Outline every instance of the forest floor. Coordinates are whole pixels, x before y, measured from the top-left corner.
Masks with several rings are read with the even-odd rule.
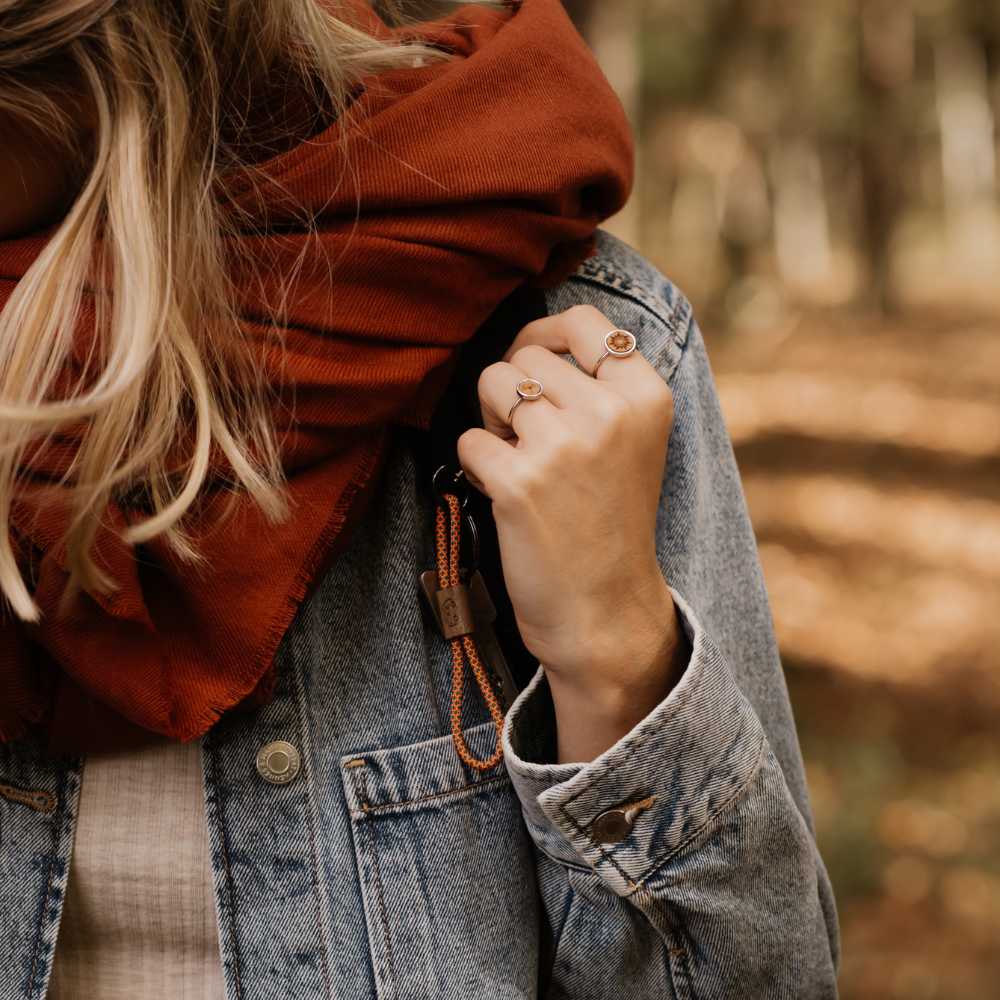
[[[807,769],[820,844],[837,893],[843,939],[842,1000],[981,1000],[1000,994],[1000,604],[1000,323],[953,316],[884,321],[800,315],[776,331],[705,335],[758,538]]]

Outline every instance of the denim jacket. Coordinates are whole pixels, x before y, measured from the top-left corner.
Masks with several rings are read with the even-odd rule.
[[[204,789],[222,959],[228,1000],[529,1000],[835,998],[839,931],[830,886],[816,847],[801,760],[752,531],[699,330],[680,292],[635,251],[601,231],[596,254],[544,298],[549,313],[588,302],[637,336],[639,349],[674,389],[675,416],[656,535],[659,556],[693,650],[679,685],[625,736],[591,762],[553,763],[555,717],[544,671],[537,663],[505,714],[502,761],[489,771],[477,772],[458,759],[449,730],[450,650],[424,607],[416,582],[419,571],[433,566],[433,503],[404,434],[394,440],[378,494],[353,538],[303,607],[280,648],[275,698],[263,708],[225,718],[203,739]],[[49,759],[33,741],[0,745],[0,1000],[35,1000],[45,996],[70,866],[83,759]],[[477,692],[464,702],[465,736],[476,756],[489,757],[496,731]],[[259,752],[277,740],[289,743],[301,766],[291,781],[268,780],[258,767]]]

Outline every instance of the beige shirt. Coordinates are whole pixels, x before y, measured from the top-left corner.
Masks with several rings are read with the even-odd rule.
[[[222,1000],[224,995],[204,805],[199,742],[188,744],[164,744],[115,755],[89,755],[84,768],[78,822],[66,899],[59,932],[49,996],[50,1000]]]

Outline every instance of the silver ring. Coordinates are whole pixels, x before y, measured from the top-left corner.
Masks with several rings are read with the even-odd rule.
[[[509,425],[514,411],[524,400],[535,400],[539,398],[543,395],[543,385],[539,380],[529,377],[517,381],[515,388],[517,397],[509,411],[507,421]]]
[[[636,337],[629,331],[616,328],[608,332],[604,338],[605,350],[595,364],[591,374],[596,378],[598,369],[605,359],[609,357],[623,358],[635,352],[637,345]]]

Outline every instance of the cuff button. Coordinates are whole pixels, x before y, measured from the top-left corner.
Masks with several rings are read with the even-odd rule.
[[[590,831],[593,840],[598,843],[618,843],[625,839],[631,831],[636,816],[655,802],[657,795],[651,795],[643,799],[625,804],[605,811],[598,815],[591,824]]]
[[[628,835],[632,828],[632,822],[624,808],[613,808],[602,813],[591,823],[591,836],[598,843],[616,843],[621,841]]]

